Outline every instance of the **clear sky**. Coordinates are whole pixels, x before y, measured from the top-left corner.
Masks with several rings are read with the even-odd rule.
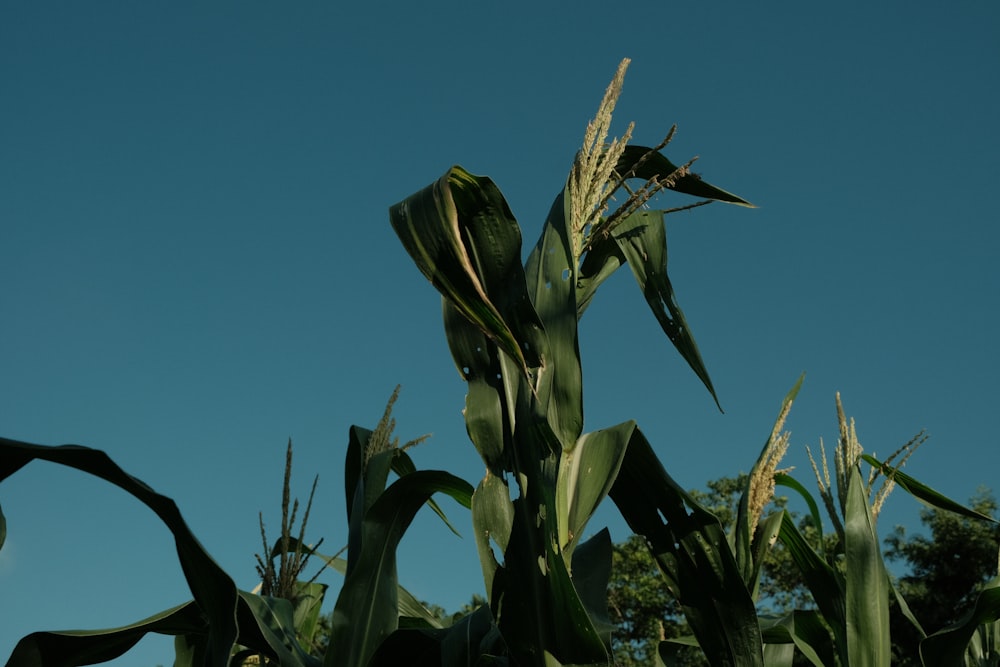
[[[810,483],[804,446],[836,441],[834,393],[840,391],[866,450],[885,455],[925,427],[932,437],[906,470],[961,501],[983,483],[997,489],[998,250],[996,118],[1000,118],[1000,6],[990,2],[770,3],[582,3],[213,3],[2,3],[0,14],[0,435],[45,444],[79,443],[107,450],[121,466],[175,500],[205,546],[243,589],[254,587],[258,510],[277,531],[284,445],[295,442],[294,492],[304,497],[314,474],[321,476],[308,534],[334,550],[346,541],[342,463],[350,424],[374,427],[395,384],[404,385],[396,413],[400,436],[434,435],[413,453],[418,467],[447,469],[475,483],[483,471],[460,416],[465,390],[446,350],[437,295],[409,261],[388,224],[387,207],[436,179],[453,163],[494,178],[508,198],[530,248],[619,59],[632,58],[614,128],[636,121],[635,143],[654,145],[674,122],[680,129],[667,153],[677,162],[699,154],[697,172],[760,206],[752,210],[716,204],[668,220],[671,276],[726,412],[722,414],[655,325],[627,270],[605,287],[582,322],[588,431],[636,418],[673,476],[688,488],[750,468],[783,396],[803,370],[807,380],[789,423],[793,445],[787,461]],[[111,487],[71,471],[35,462],[0,486],[9,535],[0,557],[0,658],[28,631],[122,625],[189,599],[168,533],[147,509]],[[466,535],[460,541],[430,515],[416,520],[400,551],[401,579],[416,595],[453,610],[483,588],[466,511],[446,499],[441,504]],[[117,664],[144,667],[172,663],[171,643],[162,639],[143,643]],[[898,492],[879,524],[884,535],[897,522],[917,529],[918,503]],[[610,525],[617,540],[628,533],[610,504],[590,526]]]

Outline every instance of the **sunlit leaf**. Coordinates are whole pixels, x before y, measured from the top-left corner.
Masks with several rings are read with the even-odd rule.
[[[857,466],[851,466],[844,516],[846,576],[846,627],[849,664],[853,667],[889,667],[891,658],[889,614],[889,581],[880,550],[865,486]]]
[[[560,545],[567,558],[572,558],[573,547],[582,536],[587,523],[599,504],[608,494],[618,473],[632,430],[627,424],[582,435],[572,449],[564,451],[559,461],[559,468],[556,486],[556,506]]]
[[[548,343],[548,358],[543,368],[539,369],[538,386],[539,399],[545,406],[550,424],[565,449],[572,448],[583,430],[583,398],[582,373],[577,330],[576,275],[568,221],[567,198],[564,190],[556,199],[545,222],[540,239],[528,258],[525,269],[529,295],[546,330]]]

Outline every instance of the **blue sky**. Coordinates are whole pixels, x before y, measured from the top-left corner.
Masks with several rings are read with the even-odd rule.
[[[308,533],[333,549],[347,541],[341,479],[348,426],[374,426],[395,384],[404,386],[395,414],[402,438],[434,433],[414,454],[418,467],[447,469],[475,483],[483,469],[461,423],[464,388],[446,350],[437,295],[411,264],[388,225],[387,208],[456,165],[493,177],[508,198],[530,248],[619,59],[632,58],[614,128],[636,121],[634,143],[654,145],[675,122],[679,133],[666,152],[678,162],[698,154],[703,177],[758,204],[754,211],[714,204],[668,221],[671,276],[726,411],[723,415],[663,337],[626,272],[609,283],[584,318],[582,335],[588,431],[635,418],[670,471],[685,487],[750,468],[783,396],[803,370],[808,377],[788,425],[793,435],[789,463],[809,482],[804,446],[836,441],[834,394],[839,390],[867,451],[887,454],[924,427],[932,436],[906,470],[959,500],[994,482],[1000,458],[995,439],[1000,234],[995,211],[1000,11],[995,4],[909,2],[773,5],[637,3],[625,10],[589,3],[403,3],[195,6],[184,3],[4,3],[0,17],[0,435],[46,444],[78,443],[104,449],[125,469],[176,500],[196,534],[242,588],[254,587],[258,512],[277,530],[284,443],[295,440],[295,492],[304,497],[314,474],[321,477]],[[189,598],[166,530],[139,503],[80,474],[35,462],[0,486],[9,539],[0,554],[0,655],[32,630],[114,626],[141,618]],[[483,589],[471,535],[459,541],[431,516],[418,518],[400,549],[401,580],[420,597],[453,609]],[[118,665],[171,664],[170,641],[145,641]],[[898,493],[879,523],[884,534],[897,522],[916,528],[919,505]],[[591,524],[624,539],[626,530],[610,505]],[[444,507],[460,527],[469,525],[467,512],[447,501]]]

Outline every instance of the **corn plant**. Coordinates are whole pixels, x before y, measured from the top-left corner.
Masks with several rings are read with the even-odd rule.
[[[590,517],[602,499],[610,495],[634,530],[646,537],[668,571],[696,631],[720,664],[761,664],[761,643],[752,601],[718,521],[701,509],[666,473],[634,421],[584,434],[582,376],[577,326],[600,285],[616,270],[627,263],[662,330],[714,398],[716,394],[667,274],[665,215],[715,200],[747,206],[747,201],[707,183],[690,172],[690,162],[678,167],[661,153],[674,132],[653,148],[628,145],[632,127],[619,139],[608,140],[611,115],[621,89],[627,60],[622,63],[587,131],[571,170],[546,219],[539,240],[522,266],[520,227],[495,183],[455,166],[434,183],[390,208],[391,224],[416,265],[442,295],[445,332],[455,364],[468,386],[464,418],[469,436],[487,468],[472,498],[473,523],[493,618],[514,664],[609,664],[610,631],[605,600],[612,548],[606,531],[583,540]],[[665,189],[704,198],[697,204],[655,211],[644,208],[652,196]],[[611,211],[610,204],[620,191],[625,202]],[[707,612],[700,598],[716,601]]]
[[[889,493],[897,486],[931,506],[989,522],[993,519],[953,501],[902,472],[899,468],[927,437],[921,432],[884,461],[863,453],[853,420],[847,420],[838,394],[836,403],[840,436],[834,455],[833,475],[821,445],[821,465],[810,456],[822,500],[819,504],[805,486],[784,472],[774,471],[773,482],[796,491],[807,503],[809,520],[816,530],[813,542],[808,541],[787,512],[780,512],[780,527],[776,534],[790,553],[815,601],[816,609],[796,610],[782,618],[762,621],[763,638],[767,644],[785,649],[774,653],[773,667],[791,666],[793,646],[813,665],[831,667],[835,665],[885,667],[890,666],[889,600],[895,597],[903,614],[920,630],[920,624],[894,586],[881,554],[876,526],[878,515]],[[995,619],[1000,608],[987,590],[980,606],[962,627],[937,634],[920,645],[925,663],[929,666],[961,664],[954,656],[961,656],[982,624]],[[831,551],[824,537],[820,506],[824,506],[836,534],[835,546]],[[866,474],[861,473],[864,465],[870,466]]]
[[[522,267],[520,227],[495,183],[455,166],[436,182],[389,209],[392,226],[418,268],[442,295],[444,328],[453,359],[468,387],[465,412],[466,429],[487,468],[472,500],[473,523],[494,623],[509,657],[517,665],[608,664],[610,639],[605,595],[611,547],[605,531],[582,542],[588,521],[600,501],[609,495],[633,531],[643,536],[695,633],[687,642],[700,645],[712,665],[791,665],[796,648],[816,665],[888,665],[888,597],[893,590],[882,560],[873,521],[884,495],[869,503],[870,485],[859,476],[860,448],[842,462],[838,491],[843,522],[833,514],[843,544],[842,571],[806,543],[787,514],[761,515],[777,482],[798,489],[817,515],[815,502],[798,482],[775,468],[789,442],[780,429],[800,384],[787,396],[774,429],[750,475],[736,521],[729,533],[670,477],[633,421],[584,434],[582,369],[578,341],[578,323],[603,281],[627,263],[661,328],[718,403],[717,397],[667,274],[665,215],[715,200],[749,206],[746,201],[694,177],[688,163],[678,167],[661,154],[674,130],[655,148],[629,146],[631,124],[622,138],[607,140],[611,114],[621,89],[626,60],[608,89],[569,174],[546,219],[539,240]],[[778,537],[791,550],[819,604],[818,612],[801,611],[778,620],[758,618],[755,607],[762,558]],[[898,472],[898,466],[871,460],[874,469],[931,504],[967,510]],[[660,190],[676,191],[708,200],[675,209],[651,211],[643,207]],[[671,642],[661,646],[661,659],[672,661]],[[610,211],[610,203],[620,190],[625,203]]]
[[[122,470],[102,451],[77,445],[47,446],[0,438],[0,483],[32,461],[46,461],[74,468],[118,486],[148,506],[173,534],[179,561],[194,600],[129,625],[106,630],[35,632],[19,640],[7,663],[8,667],[43,667],[92,664],[120,657],[149,632],[175,636],[176,667],[272,664],[288,667],[360,667],[368,664],[382,641],[396,630],[402,617],[429,618],[430,614],[398,585],[395,561],[396,548],[417,511],[426,503],[448,522],[430,496],[443,492],[468,508],[473,490],[468,483],[444,471],[417,470],[405,450],[391,435],[393,423],[389,415],[394,395],[377,429],[350,428],[345,479],[348,504],[348,559],[324,558],[346,575],[335,608],[330,643],[324,655],[315,655],[316,623],[326,586],[300,577],[306,558],[317,553],[290,532],[295,512],[288,513],[289,448],[283,500],[282,534],[268,555],[257,562],[267,588],[260,595],[240,590],[194,537],[173,501]],[[6,536],[6,521],[0,511],[0,549]],[[389,484],[389,472],[399,477]],[[274,557],[280,561],[277,570],[272,565]]]

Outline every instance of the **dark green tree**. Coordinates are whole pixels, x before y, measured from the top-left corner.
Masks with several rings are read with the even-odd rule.
[[[931,535],[908,535],[901,525],[885,540],[887,560],[905,563],[908,572],[898,578],[897,586],[924,631],[930,634],[954,622],[971,607],[982,584],[997,575],[1000,526],[935,509],[921,511],[921,522]],[[893,664],[905,667],[922,665],[919,658],[920,633],[902,614],[897,604],[893,606],[892,613]],[[997,500],[989,489],[982,487],[969,500],[968,506],[983,514],[994,516],[998,508]]]

